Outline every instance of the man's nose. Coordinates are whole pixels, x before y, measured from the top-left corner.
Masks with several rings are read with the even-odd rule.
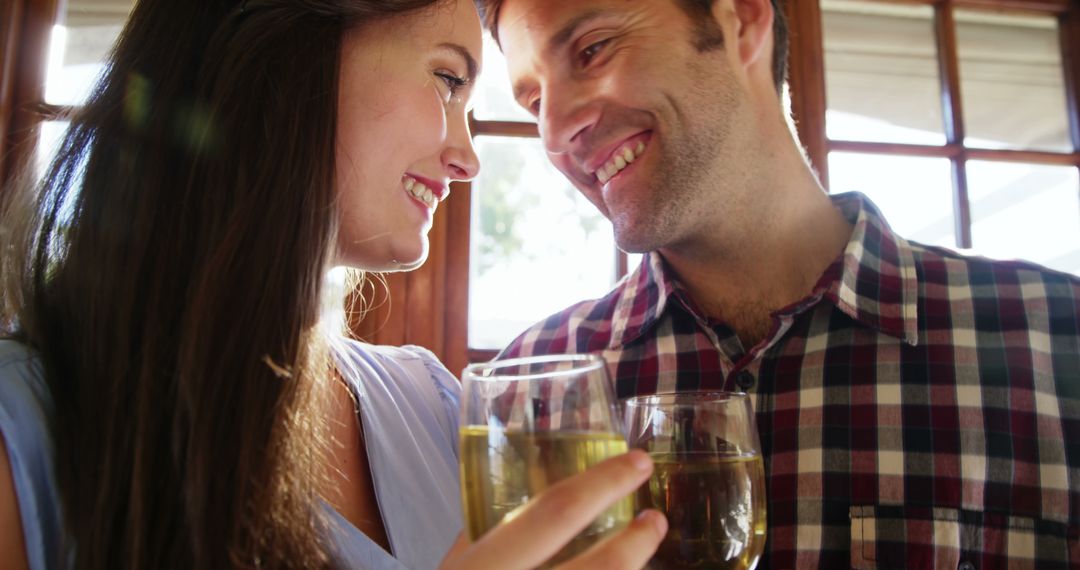
[[[565,154],[581,149],[583,137],[596,123],[600,116],[600,107],[585,85],[571,81],[550,85],[545,91],[541,100],[539,123],[540,134],[547,151],[552,154]]]

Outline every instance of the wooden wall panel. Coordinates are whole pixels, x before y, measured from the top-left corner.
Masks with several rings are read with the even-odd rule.
[[[404,313],[406,342],[426,347],[442,357],[443,351],[445,312],[445,288],[447,213],[444,202],[436,211],[434,222],[429,234],[430,247],[428,259],[424,265],[418,269],[407,273],[407,290],[404,299],[405,303],[401,307]]]
[[[0,7],[0,181],[5,180],[5,157],[8,146],[7,136],[14,116],[17,58],[22,37],[21,33],[26,0],[6,0]]]
[[[468,352],[468,323],[470,260],[470,239],[472,200],[471,183],[453,184],[450,198],[443,204],[447,214],[445,257],[446,261],[444,306],[443,311],[445,315],[443,352],[441,356],[448,369],[458,376],[469,361]]]

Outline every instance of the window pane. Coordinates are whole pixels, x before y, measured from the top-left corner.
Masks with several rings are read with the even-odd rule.
[[[829,154],[829,174],[831,193],[858,191],[868,196],[880,210],[892,229],[902,237],[927,244],[956,247],[955,227],[950,163],[947,159],[880,155],[834,152]]]
[[[627,253],[627,273],[630,274],[634,273],[641,264],[645,255],[638,253]]]
[[[90,0],[68,0],[60,24],[53,28],[45,93],[46,102],[59,105],[79,105],[83,103],[104,69],[104,61],[116,40],[133,5],[131,0],[121,0],[106,2]]]
[[[69,124],[67,121],[45,121],[40,124],[39,138],[37,143],[35,167],[38,178],[43,176],[51,163]]]
[[[614,283],[616,252],[610,223],[549,163],[538,139],[515,139],[495,137],[477,137],[476,145],[483,167],[473,186],[473,202],[468,343],[471,348],[502,348],[529,325],[575,302],[604,295]]]
[[[506,120],[535,122],[534,118],[514,101],[506,65],[506,61],[498,46],[488,34],[484,34],[483,68],[473,98],[474,105],[473,114],[477,120]]]
[[[1070,151],[1061,50],[1056,19],[1048,16],[1004,15],[958,9],[956,15],[961,84],[964,106],[967,145],[991,148],[1015,148],[1057,151]]]
[[[932,7],[849,0],[821,0],[824,42],[827,101],[826,128],[829,139],[941,145],[945,143],[940,102],[940,83]]]
[[[1080,177],[1075,167],[1036,165],[996,162],[970,161],[967,167],[972,220],[972,247],[981,254],[997,258],[1019,258],[1034,261],[1052,268],[1080,275]]]

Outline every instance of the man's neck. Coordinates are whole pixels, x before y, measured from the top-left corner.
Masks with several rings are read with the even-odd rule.
[[[800,188],[791,188],[782,194],[774,188],[776,199],[754,211],[741,212],[738,220],[728,219],[714,232],[694,240],[659,250],[695,302],[709,317],[724,323],[736,332],[747,350],[765,338],[772,326],[772,313],[807,296],[824,271],[843,250],[853,229],[811,177]]]

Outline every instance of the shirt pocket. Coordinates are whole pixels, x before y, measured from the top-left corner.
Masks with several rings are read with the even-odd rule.
[[[975,570],[1029,568],[1036,569],[1068,569],[1080,567],[1080,527],[1043,519],[950,508],[895,505],[850,506],[851,568],[859,570],[926,569]]]

